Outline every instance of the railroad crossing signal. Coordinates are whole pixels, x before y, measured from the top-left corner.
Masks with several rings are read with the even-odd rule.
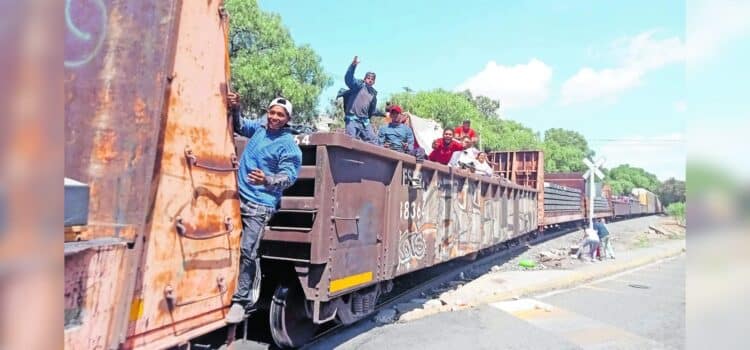
[[[600,159],[595,163],[584,157],[583,161],[585,165],[589,167],[589,170],[583,174],[583,178],[585,178],[585,179],[590,177],[592,170],[596,176],[600,179],[604,180],[604,175],[598,168],[604,163],[604,159]]]
[[[590,169],[584,173],[582,177],[588,180],[589,184],[589,228],[593,228],[594,209],[595,193],[595,178],[604,179],[604,175],[598,168],[602,166],[605,160],[603,158],[599,158],[596,163],[592,161],[585,157],[582,162]]]

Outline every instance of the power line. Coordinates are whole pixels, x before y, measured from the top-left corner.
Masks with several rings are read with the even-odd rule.
[[[586,141],[593,142],[622,142],[643,143],[683,143],[687,142],[683,139],[589,139]]]

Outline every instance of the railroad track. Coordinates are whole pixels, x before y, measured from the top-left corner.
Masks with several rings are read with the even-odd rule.
[[[377,304],[374,315],[379,311],[393,307],[398,304],[406,302],[414,298],[422,292],[435,288],[443,284],[459,279],[462,274],[467,275],[472,270],[490,265],[500,259],[519,253],[528,246],[540,244],[552,239],[557,238],[578,230],[577,228],[562,228],[553,231],[549,231],[535,237],[533,233],[519,237],[509,242],[503,243],[500,250],[485,253],[473,261],[451,261],[424,270],[416,271],[411,274],[397,278],[398,282],[404,279],[419,279],[415,274],[429,275],[428,277],[422,276],[422,280],[415,282],[413,286],[397,291],[386,294],[382,300]],[[363,322],[372,318],[372,316],[368,316],[357,322],[347,326],[339,324],[332,326],[321,331],[308,343],[299,349],[311,350],[323,341]]]
[[[494,265],[500,260],[513,257],[522,252],[528,246],[533,246],[565,235],[577,230],[577,228],[560,228],[553,230],[549,230],[542,234],[531,233],[501,244],[495,247],[480,252],[476,260],[470,261],[459,258],[425,269],[416,271],[407,275],[399,277],[394,280],[396,284],[392,292],[382,295],[373,314],[349,325],[336,324],[324,326],[302,349],[314,349],[322,342],[350,329],[363,326],[365,321],[370,319],[380,311],[408,301],[417,297],[422,293],[459,279],[461,275],[472,276],[471,270],[486,268],[490,265]],[[228,328],[226,343],[231,344],[233,349],[278,349],[273,343],[269,336],[260,336],[252,330],[258,331],[257,323],[249,320]],[[201,345],[194,344],[193,348],[202,349]]]

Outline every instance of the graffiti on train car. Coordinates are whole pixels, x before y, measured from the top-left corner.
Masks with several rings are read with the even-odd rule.
[[[404,272],[418,268],[423,265],[429,265],[445,261],[470,253],[512,237],[518,232],[528,232],[535,228],[536,201],[532,196],[525,194],[498,193],[505,190],[476,180],[438,172],[435,179],[423,175],[424,183],[421,199],[406,199],[399,202],[398,213],[400,222],[398,271]],[[405,168],[402,172],[402,184],[407,185],[407,180],[414,170]]]
[[[75,6],[72,0],[67,0],[65,4],[64,15],[66,27],[66,31],[65,42],[70,41],[77,50],[65,50],[65,53],[75,52],[76,56],[65,57],[64,62],[64,66],[68,68],[77,68],[87,64],[100,53],[107,33],[107,22],[108,18],[106,6],[102,0],[84,1],[76,1]],[[86,5],[95,5],[90,7]]]
[[[498,214],[497,208],[499,205],[499,200],[496,198],[491,198],[483,197],[481,205],[482,205],[482,221],[480,227],[486,242],[482,243],[498,242],[502,238],[499,222],[496,218]]]
[[[421,260],[425,257],[426,249],[426,243],[422,232],[420,231],[411,232],[407,231],[401,231],[399,234],[400,239],[399,244],[399,264],[404,264],[408,263],[413,259]]]
[[[402,178],[401,185],[404,186],[409,186],[409,179],[411,179],[414,172],[414,169],[412,169],[404,167],[403,169],[402,167]],[[421,171],[420,182],[420,188],[421,186],[424,190],[425,189],[425,185],[424,181],[425,173]]]

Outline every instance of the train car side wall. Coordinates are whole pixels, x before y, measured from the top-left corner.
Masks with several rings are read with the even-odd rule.
[[[354,140],[342,134],[332,133],[317,133],[301,146],[305,149],[315,149],[315,166],[307,172],[315,171],[314,190],[305,192],[312,197],[299,197],[299,187],[290,189],[282,199],[281,212],[296,211],[306,208],[317,212],[314,221],[308,224],[306,232],[290,233],[289,228],[270,225],[261,248],[263,258],[280,261],[294,261],[297,271],[305,271],[299,277],[308,299],[325,301],[378,282],[392,279],[397,276],[471,253],[536,229],[537,225],[537,202],[535,189],[480,177],[428,161],[422,167],[422,190],[410,189],[406,180],[413,174],[415,163],[413,157]],[[309,247],[308,253],[303,250],[282,250],[283,242]]]
[[[66,155],[65,176],[91,185],[90,241],[66,243],[66,320],[65,343],[68,348],[104,348],[149,349],[173,347],[225,325],[224,318],[236,280],[241,225],[235,172],[237,163],[226,106],[229,65],[227,53],[228,16],[221,1],[137,1],[121,2],[101,1],[66,3]]]
[[[87,2],[66,1],[65,6],[64,52],[65,136],[64,176],[85,183],[90,187],[87,226],[84,231],[87,242],[65,242],[65,347],[71,349],[116,348],[123,342],[137,266],[142,247],[141,243],[153,203],[155,163],[158,152],[165,91],[171,71],[171,50],[180,1],[122,1],[99,0]]]

